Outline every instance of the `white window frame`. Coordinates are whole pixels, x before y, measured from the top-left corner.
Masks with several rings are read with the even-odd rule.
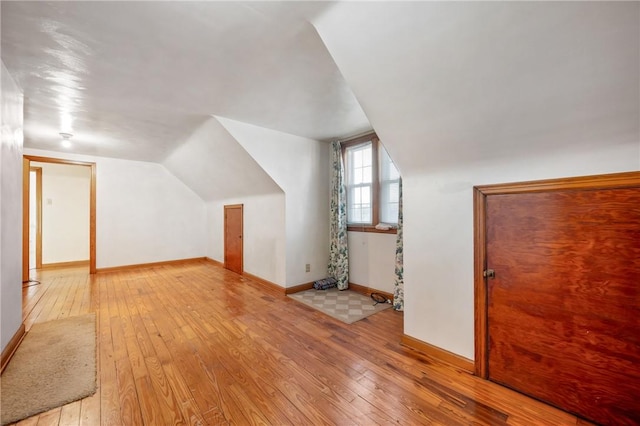
[[[350,218],[348,213],[348,231],[387,233],[396,233],[397,222],[389,224],[393,226],[389,229],[377,229],[376,225],[380,223],[380,193],[383,183],[379,180],[381,163],[379,149],[381,142],[375,133],[371,133],[366,135],[345,141],[341,144],[343,159],[345,166],[345,185],[347,192],[347,207],[349,210],[349,195],[353,186],[349,181],[350,175],[352,172],[349,167],[349,161],[347,151],[351,148],[371,142],[372,152],[372,172],[371,195],[371,222],[362,223],[360,222],[350,222]],[[390,183],[396,180],[390,180],[384,183]]]

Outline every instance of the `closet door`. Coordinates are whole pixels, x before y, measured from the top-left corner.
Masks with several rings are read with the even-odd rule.
[[[239,274],[243,274],[243,205],[228,205],[224,206],[224,264],[225,268],[230,270]]]
[[[487,370],[489,379],[601,424],[637,424],[640,420],[640,367],[640,237],[640,188],[616,188],[612,189],[575,189],[490,195],[486,196],[486,266],[493,276],[486,279],[487,327]]]

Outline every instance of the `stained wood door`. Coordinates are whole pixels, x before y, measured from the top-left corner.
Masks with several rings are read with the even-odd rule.
[[[224,267],[232,271],[241,274],[243,273],[243,205],[228,205],[224,206]]]
[[[487,280],[488,377],[492,380],[602,424],[638,424],[640,420],[640,264],[640,188],[617,188],[613,189],[572,189],[548,192],[490,195],[486,197],[486,267],[495,271],[495,278]]]

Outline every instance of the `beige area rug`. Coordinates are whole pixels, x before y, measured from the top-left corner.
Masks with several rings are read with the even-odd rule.
[[[96,324],[95,313],[34,324],[27,334],[2,374],[1,379],[0,407],[2,426],[80,399],[95,393],[96,389]]]
[[[351,324],[368,316],[392,307],[390,303],[380,303],[374,306],[374,302],[371,298],[360,293],[348,290],[341,291],[335,288],[325,290],[318,290],[312,289],[288,295],[290,297],[298,301],[346,323]]]

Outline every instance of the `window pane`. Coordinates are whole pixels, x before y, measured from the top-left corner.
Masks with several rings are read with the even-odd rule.
[[[372,164],[372,145],[373,144],[369,143],[362,150],[362,166],[365,167],[369,166],[369,168]]]
[[[380,189],[380,221],[384,223],[396,224],[398,220],[399,185],[399,181],[387,181],[381,182]]]
[[[353,208],[351,211],[352,222],[360,222],[361,220],[361,209],[359,208]]]
[[[384,181],[385,180],[398,180],[400,177],[399,172],[395,166],[388,153],[382,144],[379,145],[380,157],[380,179]]]
[[[362,183],[371,183],[372,181],[372,167],[370,166],[366,166],[361,169],[362,177]]]
[[[360,150],[354,150],[353,153],[353,168],[355,169],[359,169],[363,166],[362,157],[362,151]]]
[[[361,198],[361,193],[360,188],[353,188],[352,192],[353,196],[353,205],[359,205],[362,203]]]
[[[369,187],[362,187],[361,190],[361,203],[364,205],[369,205],[371,202],[371,188]]]
[[[352,187],[348,194],[349,194],[348,201],[348,223],[370,223],[372,214],[371,207],[371,186],[361,186],[359,187]]]
[[[398,203],[390,203],[385,205],[381,206],[380,216],[381,222],[391,224],[398,224],[398,211],[399,207]]]
[[[348,223],[371,224],[372,212],[372,205],[371,205],[373,181],[372,180],[373,173],[372,142],[367,142],[346,149],[347,179],[347,219]]]
[[[388,202],[398,202],[399,198],[399,182],[390,182],[388,186]]]
[[[362,209],[361,222],[366,224],[370,224],[372,220],[372,214],[371,207],[369,204],[365,209],[364,205]]]
[[[380,158],[380,211],[379,216],[381,222],[393,224],[397,224],[398,218],[399,186],[399,180],[400,176],[398,171],[384,147],[381,143],[379,146]]]

